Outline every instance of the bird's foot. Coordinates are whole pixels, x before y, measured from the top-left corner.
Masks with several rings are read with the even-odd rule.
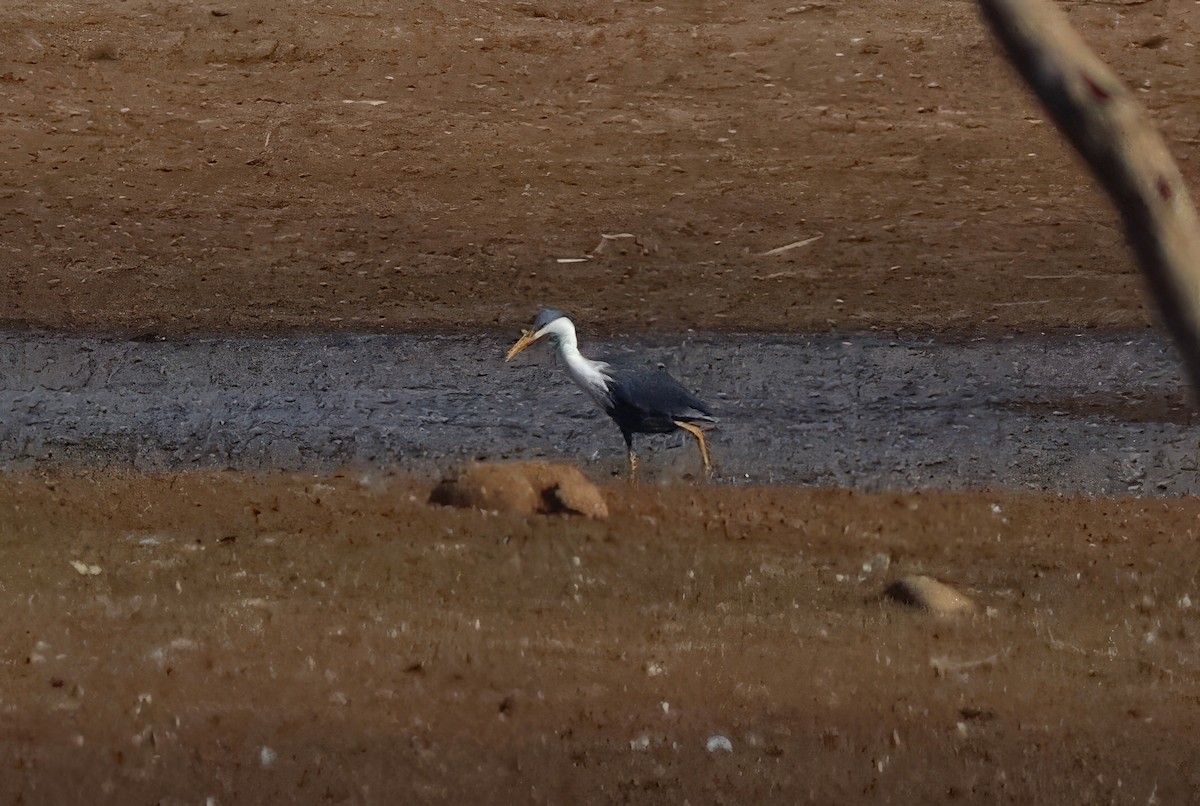
[[[706,480],[711,480],[713,476],[713,468],[708,452],[703,430],[699,427],[690,423],[679,421],[674,421],[676,426],[689,433],[696,439],[704,468]]]

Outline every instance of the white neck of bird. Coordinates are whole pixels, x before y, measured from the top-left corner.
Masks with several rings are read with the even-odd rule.
[[[606,381],[610,378],[604,371],[610,368],[607,364],[586,358],[579,350],[575,327],[569,319],[563,317],[552,322],[544,328],[547,335],[553,334],[557,339],[559,355],[565,363],[569,373],[576,384],[603,404],[608,396]]]

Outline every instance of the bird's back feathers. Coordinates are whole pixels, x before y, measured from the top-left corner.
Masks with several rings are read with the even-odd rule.
[[[617,412],[624,412],[649,426],[658,426],[666,430],[673,428],[673,422],[677,420],[704,426],[717,423],[717,419],[708,405],[690,392],[664,370],[646,371],[614,369],[610,392],[616,412],[609,412],[620,422]]]

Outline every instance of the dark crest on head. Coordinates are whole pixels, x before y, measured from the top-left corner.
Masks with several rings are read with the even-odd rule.
[[[553,308],[541,308],[538,312],[534,322],[534,332],[539,331],[547,325],[557,319],[565,317],[565,314],[560,310]]]

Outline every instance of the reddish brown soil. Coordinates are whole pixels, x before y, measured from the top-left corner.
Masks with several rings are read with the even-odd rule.
[[[608,522],[493,515],[428,506],[429,481],[402,478],[70,475],[0,475],[1,602],[0,797],[13,802],[493,801],[846,802],[851,800],[1182,803],[1198,786],[1197,501],[1098,501],[1009,494],[867,496],[835,491],[607,486]],[[571,2],[227,2],[6,0],[0,49],[0,326],[161,332],[516,328],[538,304],[554,300],[597,330],[1140,327],[1149,319],[1114,216],[996,55],[968,3]],[[1059,4],[1146,101],[1195,187],[1200,136],[1200,16],[1191,0]],[[913,571],[938,575],[974,595],[986,609],[978,618],[946,623],[877,600],[888,578]],[[762,252],[819,235],[819,240],[776,255]],[[719,734],[733,752],[704,749]]]
[[[993,493],[876,495],[772,489],[606,487],[609,521],[449,510],[426,503],[431,483],[358,474],[326,478],[208,474],[158,478],[54,474],[0,478],[4,676],[0,794],[42,802],[85,802],[100,791],[124,802],[370,801],[537,802],[624,801],[723,802],[892,800],[917,803],[959,798],[990,802],[1185,802],[1200,782],[1195,726],[1199,677],[1198,501],[1087,500]],[[947,579],[975,597],[984,612],[972,619],[943,621],[878,600],[888,578],[919,571]],[[705,750],[714,735],[728,738],[733,752]]]
[[[185,330],[384,329],[511,327],[551,300],[603,330],[701,329],[776,330],[1015,326],[1143,326],[1148,316],[1113,214],[995,52],[970,3],[656,3],[627,0],[391,3],[382,0],[212,3],[9,0],[0,39],[0,196],[1,324],[28,326]],[[1069,4],[1065,6],[1091,42],[1142,95],[1195,185],[1200,134],[1200,16],[1191,0]],[[559,263],[555,259],[586,257],[610,234],[623,234],[586,263]],[[763,258],[766,251],[818,235],[811,245]]]

